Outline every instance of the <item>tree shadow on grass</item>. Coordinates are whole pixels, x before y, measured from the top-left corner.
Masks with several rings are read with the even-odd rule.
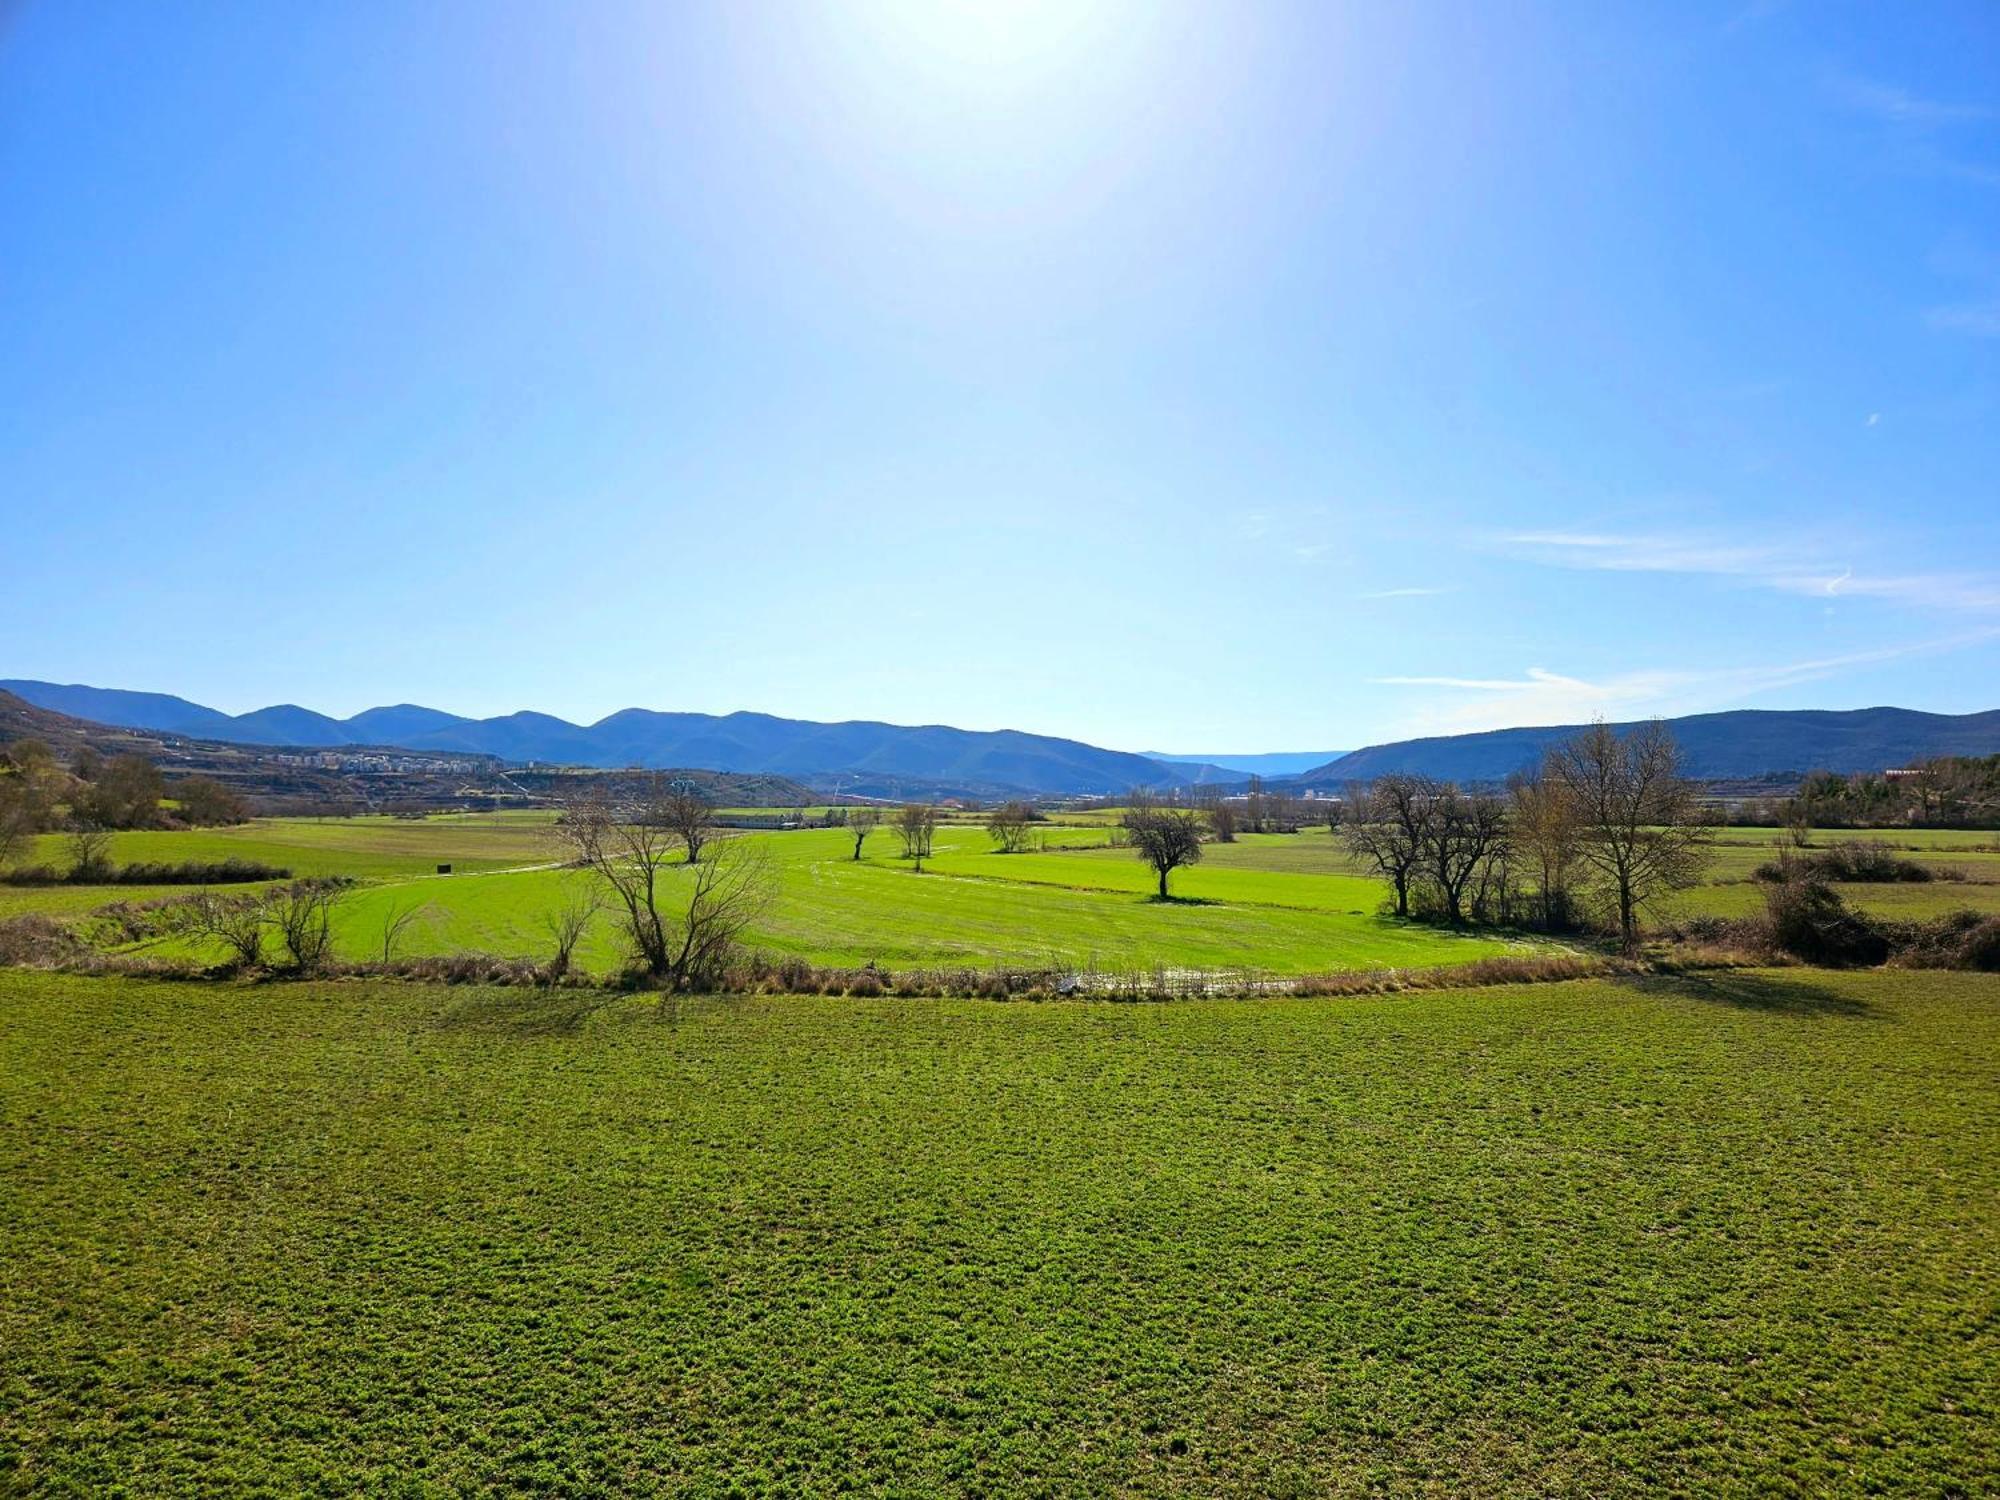
[[[1837,990],[1820,981],[1786,974],[1750,973],[1738,971],[1719,971],[1671,976],[1651,976],[1626,982],[1646,992],[1680,995],[1738,1010],[1802,1016],[1864,1018],[1880,1016],[1877,1007],[1866,1000]]]
[[[603,991],[524,989],[516,991],[486,992],[464,1000],[445,1011],[435,1023],[439,1030],[530,1037],[568,1036],[578,1033],[590,1016],[619,998]]]
[[[1226,903],[1211,898],[1171,895],[1164,896],[1154,893],[1143,897],[1144,904],[1174,906],[1197,907],[1218,906]]]

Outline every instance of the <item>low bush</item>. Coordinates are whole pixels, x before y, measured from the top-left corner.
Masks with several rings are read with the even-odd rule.
[[[1885,928],[1865,913],[1850,908],[1825,879],[1796,874],[1793,878],[1767,888],[1763,935],[1770,948],[1807,963],[1830,967],[1871,966],[1884,962],[1893,950]]]
[[[1756,867],[1755,879],[1772,883],[1782,883],[1802,878],[1845,883],[1924,883],[1965,879],[1965,872],[1957,868],[1928,866],[1917,861],[1899,856],[1894,846],[1882,841],[1845,841],[1809,855],[1785,855]]]

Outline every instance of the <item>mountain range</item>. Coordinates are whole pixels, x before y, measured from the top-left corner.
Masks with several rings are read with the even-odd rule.
[[[10,679],[0,687],[37,706],[97,722],[247,744],[312,748],[361,745],[496,755],[510,761],[609,767],[693,768],[812,777],[823,790],[846,789],[838,778],[851,777],[862,791],[900,783],[921,783],[933,790],[989,795],[1021,792],[1066,795],[1121,792],[1135,786],[1169,787],[1242,779],[1234,773],[1203,764],[1173,764],[1060,738],[1009,731],[970,731],[944,726],[900,726],[868,721],[817,723],[743,711],[721,716],[627,708],[587,726],[533,711],[475,720],[412,704],[373,708],[340,720],[288,703],[233,716],[171,695]]]
[[[1947,716],[1889,706],[1847,711],[1736,710],[1681,717],[1668,721],[1683,753],[1686,774],[1702,780],[1745,779],[1824,770],[1846,774],[1895,768],[1929,756],[2000,754],[2000,710]],[[1416,739],[1363,748],[1304,774],[1294,785],[1322,789],[1396,773],[1419,774],[1460,782],[1492,782],[1535,767],[1548,747],[1588,726],[1571,724]]]
[[[242,744],[320,748],[361,745],[496,756],[508,761],[611,767],[670,767],[798,777],[822,791],[855,790],[874,795],[1114,794],[1135,786],[1239,785],[1252,771],[1290,789],[1326,789],[1399,771],[1463,782],[1494,782],[1536,766],[1547,746],[1585,727],[1572,724],[1423,738],[1366,747],[1289,775],[1305,754],[1232,755],[1202,762],[1108,750],[1074,740],[1023,733],[857,721],[822,723],[744,712],[719,716],[628,708],[586,726],[532,711],[476,720],[413,704],[374,708],[341,720],[287,703],[234,716],[171,695],[12,679],[0,687],[39,707],[105,724]],[[1883,707],[1849,711],[1732,710],[1671,720],[1690,775],[1704,779],[1753,779],[1821,769],[1845,773],[1886,770],[1927,756],[2000,754],[2000,710],[1954,716]]]

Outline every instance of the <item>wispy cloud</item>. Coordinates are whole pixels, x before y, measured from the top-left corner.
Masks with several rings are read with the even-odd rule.
[[[1837,70],[1826,75],[1823,83],[1828,96],[1843,109],[1873,121],[1893,150],[1892,163],[1919,174],[1948,176],[1989,186],[2000,185],[2000,167],[1989,161],[1967,158],[1964,135],[1996,119],[1996,110],[1984,104],[1932,98],[1891,83]]]
[[[1979,337],[2000,337],[2000,297],[1991,300],[1934,307],[1925,312],[1925,320],[1933,329],[1970,334]]]
[[[1400,598],[1431,597],[1453,593],[1454,589],[1447,587],[1403,587],[1362,593],[1355,596],[1358,600],[1378,600]]]
[[[1872,598],[1922,607],[1974,613],[2000,613],[2000,579],[1991,574],[1863,572],[1846,563],[1804,557],[1771,547],[1652,535],[1619,535],[1589,532],[1531,532],[1506,536],[1502,546],[1510,553],[1542,564],[1585,570],[1686,574],[1738,579],[1750,585],[1810,596]]]
[[[2000,639],[2000,626],[1952,636],[1803,661],[1722,668],[1650,668],[1620,673],[1593,681],[1532,666],[1519,678],[1467,678],[1443,676],[1392,676],[1372,679],[1381,685],[1427,689],[1448,695],[1446,701],[1428,704],[1408,722],[1413,733],[1462,733],[1487,729],[1581,722],[1600,716],[1611,719],[1677,715],[1725,709],[1777,689],[1836,676],[1845,670],[1921,655],[1944,653]]]
[[[1849,73],[1835,72],[1828,75],[1825,83],[1830,94],[1845,107],[1895,125],[1929,127],[1982,121],[1992,117],[1993,111],[1982,105],[1932,99],[1895,85]]]

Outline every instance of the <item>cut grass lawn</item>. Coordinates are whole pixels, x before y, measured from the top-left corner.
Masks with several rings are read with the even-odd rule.
[[[541,1491],[547,1493],[1311,1494],[1385,1489],[1524,1494],[1991,1493],[2000,1487],[2000,979],[1978,975],[1758,973],[1332,1001],[1199,1002],[1165,1006],[803,1000],[689,1001],[669,1020],[648,999],[373,984],[211,986],[0,972],[0,1488],[56,1493]]]

